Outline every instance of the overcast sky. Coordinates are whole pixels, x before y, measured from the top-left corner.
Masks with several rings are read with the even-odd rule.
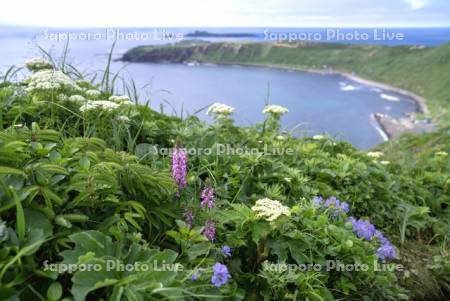
[[[63,27],[179,27],[183,26],[196,27],[224,27],[228,26],[245,27],[301,27],[312,26],[316,27],[375,26],[390,27],[450,26],[450,0],[246,0],[163,0],[159,1],[145,0],[124,0],[120,1],[104,0],[75,0],[71,1],[53,0],[8,0],[2,1],[0,13],[0,25],[25,25]]]

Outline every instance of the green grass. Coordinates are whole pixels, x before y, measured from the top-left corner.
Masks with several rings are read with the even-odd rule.
[[[419,161],[423,161],[427,158],[433,158],[435,153],[440,152],[445,152],[450,153],[450,132],[444,130],[423,134],[412,133],[404,134],[398,138],[385,143],[377,147],[378,149],[382,149],[390,160],[398,162],[399,161],[403,161],[410,165],[414,165]]]
[[[450,124],[450,43],[436,48],[426,48],[420,49],[407,46],[391,47],[372,45],[310,44],[287,44],[251,43],[230,43],[194,44],[185,43],[181,45],[159,46],[143,46],[132,49],[124,55],[124,60],[137,61],[170,61],[177,62],[189,60],[225,64],[235,64],[266,65],[276,67],[299,69],[332,69],[357,75],[367,79],[377,81],[410,91],[425,98],[432,115],[442,125],[446,126]]]

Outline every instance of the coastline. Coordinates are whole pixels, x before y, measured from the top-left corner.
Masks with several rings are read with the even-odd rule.
[[[382,89],[386,91],[394,92],[409,98],[415,104],[415,110],[410,112],[406,112],[405,116],[397,118],[375,112],[371,113],[371,117],[377,125],[376,129],[380,134],[384,140],[396,137],[405,132],[430,132],[434,127],[432,120],[428,118],[430,112],[425,98],[410,91],[402,89],[392,85],[364,78],[354,73],[342,70],[329,68],[316,69],[298,66],[279,64],[252,63],[232,62],[218,62],[199,59],[188,59],[179,63],[191,65],[200,64],[213,64],[227,66],[233,65],[245,67],[257,67],[275,69],[286,71],[307,72],[325,75],[340,75],[351,81],[367,86]],[[427,119],[421,120],[417,118],[417,114],[423,114],[427,116]],[[170,63],[170,58],[164,61]],[[123,58],[119,60],[128,61],[122,57]],[[156,63],[163,61],[154,61]]]
[[[266,64],[234,63],[222,63],[202,61],[188,61],[184,63],[190,63],[194,62],[204,64],[213,63],[219,65],[236,65],[246,67],[259,67],[275,69],[287,71],[294,71],[307,72],[325,75],[340,75],[350,80],[370,87],[379,88],[388,91],[394,92],[410,98],[415,104],[416,110],[412,112],[407,112],[404,117],[397,118],[375,112],[372,113],[371,118],[373,118],[378,125],[378,129],[383,133],[380,133],[384,140],[387,136],[387,140],[394,138],[405,132],[428,132],[432,130],[434,126],[431,120],[425,122],[421,122],[416,118],[416,114],[429,114],[429,110],[425,98],[410,91],[406,90],[384,83],[366,79],[354,74],[334,69],[314,69],[289,66]]]
[[[354,74],[350,74],[346,72],[332,70],[328,71],[310,69],[305,71],[323,74],[336,74],[341,75],[355,82],[372,87],[379,88],[384,90],[394,92],[409,97],[414,103],[416,107],[416,110],[412,112],[407,112],[404,117],[397,118],[384,114],[374,112],[371,116],[379,126],[378,130],[382,132],[381,136],[387,141],[391,139],[399,136],[403,133],[410,132],[428,132],[432,131],[434,126],[431,120],[425,122],[421,122],[416,118],[416,114],[421,113],[429,115],[429,110],[425,98],[414,93],[388,84],[366,79]]]

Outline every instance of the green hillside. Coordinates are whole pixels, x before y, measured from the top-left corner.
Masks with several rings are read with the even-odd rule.
[[[449,131],[416,136],[410,135],[381,146],[378,152],[364,152],[345,142],[323,135],[299,138],[280,131],[281,114],[289,114],[288,109],[274,105],[258,108],[265,117],[264,122],[246,127],[235,126],[232,108],[224,104],[214,104],[207,110],[215,122],[207,123],[194,116],[182,118],[161,114],[140,103],[135,94],[117,96],[114,77],[96,83],[67,70],[66,63],[58,70],[52,62],[36,59],[25,64],[31,71],[23,81],[4,76],[0,88],[0,300],[10,301],[23,300],[75,301],[96,300],[251,300],[299,301],[368,300],[449,300],[450,290],[450,188]],[[221,145],[228,145],[229,151],[219,151]],[[329,269],[328,262],[340,265]]]

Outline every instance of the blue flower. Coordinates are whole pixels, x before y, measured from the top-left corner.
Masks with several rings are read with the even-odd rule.
[[[396,251],[393,245],[389,242],[383,244],[377,249],[376,253],[377,257],[383,260],[388,259],[393,259],[397,257]]]
[[[397,257],[397,254],[395,249],[391,242],[387,239],[381,231],[377,230],[375,232],[375,237],[379,240],[381,244],[379,248],[377,249],[376,253],[377,257],[381,259],[382,260],[389,259],[393,259]]]
[[[353,227],[353,231],[355,232],[357,236],[366,240],[372,240],[370,239],[375,238],[380,242],[380,246],[378,248],[376,252],[377,257],[382,260],[389,259],[394,259],[397,255],[395,247],[392,244],[384,235],[383,233],[375,228],[375,226],[368,221],[359,219],[359,221],[353,217],[349,217],[348,221],[352,223]]]
[[[384,235],[381,231],[377,230],[376,230],[374,235],[381,243],[382,244],[390,243],[389,241]]]
[[[334,196],[329,198],[325,201],[324,207],[329,207],[334,206],[332,207],[339,208],[340,206],[340,200],[339,200],[335,197]]]
[[[199,274],[196,273],[192,274],[191,279],[192,281],[196,281],[198,279],[198,275]]]
[[[366,240],[371,240],[373,236],[374,236],[376,231],[375,226],[368,221],[364,220],[356,220],[355,218],[351,217],[347,220],[352,223],[353,227],[353,231],[355,232],[358,237],[363,238]]]
[[[345,202],[342,202],[334,196],[329,198],[324,202],[321,196],[314,196],[312,200],[314,206],[325,208],[329,208],[333,217],[338,217],[342,212],[347,213],[349,212],[349,204]]]
[[[312,200],[313,204],[316,206],[322,206],[323,200],[323,198],[319,196],[314,196]]]
[[[231,252],[231,248],[230,247],[225,245],[225,246],[222,247],[222,251],[223,253],[226,257],[230,257],[232,256]]]
[[[218,288],[225,284],[231,276],[230,275],[226,266],[220,263],[216,263],[213,267],[213,274],[211,279],[211,283],[218,287]]]
[[[343,202],[342,201],[341,206],[340,208],[346,213],[350,212],[349,211],[349,204],[345,202]]]

